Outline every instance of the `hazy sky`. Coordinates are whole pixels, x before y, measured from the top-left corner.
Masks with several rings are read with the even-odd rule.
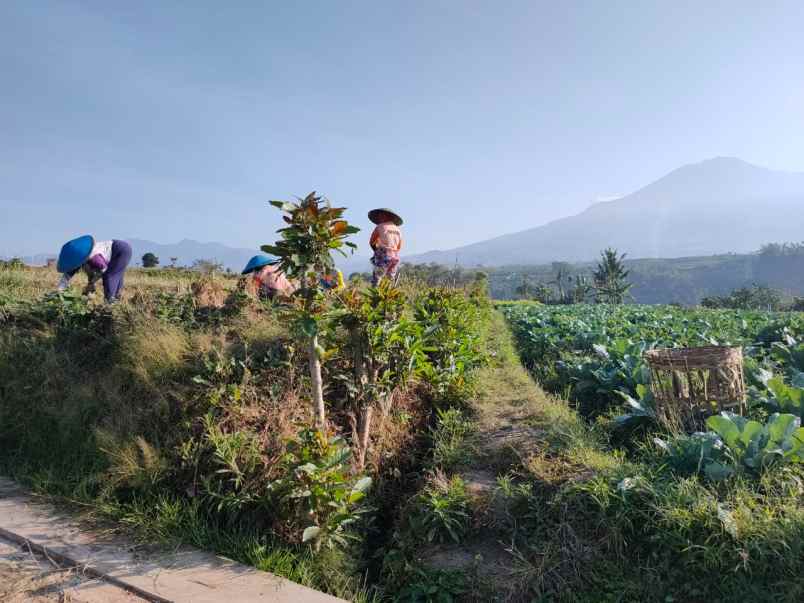
[[[628,193],[683,164],[725,154],[773,168],[804,171],[804,10],[800,2],[610,2],[329,1],[315,2],[78,2],[9,0],[0,4],[0,254],[55,251],[66,238],[86,232],[105,238],[139,237],[166,243],[191,238],[248,247],[273,240],[278,215],[265,201],[318,190],[348,208],[358,225],[369,227],[364,213],[373,206],[394,206],[405,216],[409,251],[451,247],[530,227],[586,208],[593,199]]]

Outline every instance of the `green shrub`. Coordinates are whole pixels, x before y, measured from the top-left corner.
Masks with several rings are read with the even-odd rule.
[[[302,531],[301,542],[311,542],[317,549],[323,544],[344,546],[348,537],[346,530],[366,510],[361,504],[372,482],[371,478],[350,475],[351,450],[341,438],[327,436],[313,429],[300,430],[297,440],[289,442],[287,453],[283,461],[283,476],[269,485],[269,497],[278,503],[278,507],[294,518],[297,529]]]
[[[407,576],[407,583],[399,592],[396,600],[402,603],[451,603],[461,600],[461,596],[467,594],[470,588],[465,572],[457,571],[433,570],[417,568]]]
[[[410,520],[412,532],[429,543],[443,543],[449,540],[460,544],[468,531],[470,519],[469,506],[470,500],[463,480],[458,475],[448,479],[442,473],[436,472],[431,478],[429,483],[416,498]]]

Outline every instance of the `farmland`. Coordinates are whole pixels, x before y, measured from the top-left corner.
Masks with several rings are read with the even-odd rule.
[[[426,481],[425,462],[440,423],[435,409],[462,403],[473,389],[472,370],[483,362],[481,331],[488,304],[468,290],[428,289],[409,284],[399,289],[352,289],[323,300],[328,313],[319,323],[328,426],[324,436],[311,429],[308,366],[289,318],[292,306],[257,300],[237,278],[175,270],[130,270],[123,300],[111,307],[71,292],[53,293],[58,275],[46,269],[0,269],[0,471],[43,494],[77,505],[148,542],[190,543],[351,600],[374,600],[382,588],[376,550],[388,544],[398,512],[397,499]],[[376,407],[357,471],[358,424],[366,398],[357,399],[352,366],[354,334],[362,319],[371,323],[372,366],[383,366],[381,375],[392,397]],[[393,323],[383,322],[387,312],[393,312]]]
[[[774,313],[750,311],[683,309],[667,306],[609,306],[601,305],[547,306],[514,303],[501,306],[516,335],[522,359],[542,386],[575,402],[583,415],[590,416],[601,414],[622,403],[620,392],[636,397],[638,385],[648,386],[648,378],[643,353],[652,348],[715,346],[743,346],[746,360],[745,369],[757,401],[772,394],[766,387],[773,375],[804,386],[804,317],[803,313]]]
[[[500,305],[511,326],[524,364],[544,388],[571,401],[586,427],[556,428],[543,421],[551,446],[533,470],[555,482],[555,473],[563,474],[556,492],[539,506],[544,516],[554,515],[563,504],[575,510],[568,520],[583,542],[601,536],[610,556],[606,561],[590,559],[587,576],[598,581],[599,594],[621,589],[626,600],[657,600],[660,595],[677,600],[801,600],[800,576],[804,557],[804,506],[802,502],[804,431],[799,427],[802,414],[804,354],[804,315],[700,310],[639,306],[555,306],[516,303]],[[707,420],[704,433],[670,433],[657,422],[643,354],[649,348],[710,345],[742,345],[748,389],[747,417],[720,416]],[[634,582],[633,567],[654,587]]]
[[[313,432],[308,365],[287,304],[259,301],[238,278],[179,270],[130,270],[122,303],[109,307],[72,293],[52,294],[58,275],[45,269],[0,269],[0,471],[54,500],[74,505],[146,542],[190,543],[354,601],[574,601],[719,600],[800,601],[804,532],[801,465],[795,461],[794,429],[771,422],[774,414],[789,415],[800,409],[802,315],[632,306],[551,306],[505,302],[492,311],[481,280],[463,288],[433,287],[404,279],[398,288],[372,288],[359,283],[320,302],[326,312],[318,321],[328,428],[323,441]],[[706,441],[664,431],[652,418],[641,353],[652,346],[714,344],[744,345],[751,403],[748,417],[769,433],[783,431],[782,455],[768,447],[740,450],[727,425],[716,425]],[[353,366],[360,324],[382,378],[362,394]],[[368,448],[361,450],[361,414],[372,391],[390,392],[375,408]],[[705,447],[715,436],[734,447]],[[688,458],[704,451],[706,464]]]

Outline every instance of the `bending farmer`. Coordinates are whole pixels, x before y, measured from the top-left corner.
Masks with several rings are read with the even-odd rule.
[[[242,272],[243,276],[252,273],[261,297],[272,299],[278,296],[290,296],[297,288],[295,284],[287,278],[277,265],[279,261],[264,255],[257,255],[251,258]]]
[[[400,261],[399,252],[402,246],[402,234],[399,228],[403,223],[402,218],[390,209],[380,208],[369,211],[368,217],[376,226],[370,238],[370,245],[374,251],[371,262],[374,267],[372,282],[373,286],[377,285],[382,277],[386,277],[392,280],[396,278],[398,267]]]
[[[112,303],[118,300],[124,284],[124,274],[132,255],[132,249],[129,243],[121,240],[101,241],[95,241],[91,236],[87,235],[70,241],[63,246],[58,259],[57,268],[59,272],[64,273],[58,288],[61,292],[68,287],[71,279],[82,268],[89,278],[86,288],[82,292],[86,295],[94,292],[98,280],[102,279],[105,298],[106,302]]]

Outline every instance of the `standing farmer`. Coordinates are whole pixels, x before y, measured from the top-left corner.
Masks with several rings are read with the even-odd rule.
[[[295,284],[287,278],[277,265],[279,261],[264,255],[257,255],[251,258],[242,272],[242,275],[253,274],[254,280],[257,284],[261,297],[265,297],[269,299],[273,299],[278,296],[290,296],[297,288]]]
[[[89,278],[87,286],[84,290],[85,295],[94,292],[98,280],[102,279],[105,299],[109,304],[118,301],[124,282],[124,274],[132,255],[132,248],[128,242],[120,240],[96,241],[89,234],[67,242],[62,248],[58,259],[57,268],[63,275],[58,287],[59,291],[64,291],[69,285],[70,280],[82,268]]]
[[[377,225],[370,238],[370,245],[374,251],[371,262],[374,267],[372,283],[375,287],[383,277],[395,279],[400,261],[399,252],[402,246],[402,237],[400,227],[403,223],[402,218],[390,209],[384,208],[372,209],[368,214],[369,219]]]

